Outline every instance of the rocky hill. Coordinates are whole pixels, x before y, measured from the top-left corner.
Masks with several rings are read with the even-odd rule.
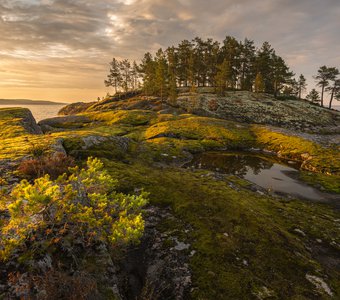
[[[220,118],[234,120],[240,122],[263,124],[268,124],[300,130],[316,132],[321,127],[333,127],[339,130],[340,118],[339,112],[323,108],[304,100],[278,100],[267,94],[259,94],[242,91],[236,91],[232,92],[226,92],[225,96],[221,97],[214,94],[184,93],[180,94],[178,98],[173,105],[177,106],[189,112],[196,114]]]
[[[7,162],[5,175],[10,174],[12,184],[21,177],[15,170],[17,162],[32,156],[32,145],[41,145],[50,151],[63,151],[77,160],[80,166],[88,156],[99,157],[104,163],[105,168],[117,181],[117,191],[137,195],[143,190],[149,193],[150,204],[144,211],[146,228],[140,244],[130,246],[118,255],[101,246],[91,249],[79,244],[77,253],[68,252],[67,241],[62,252],[53,252],[37,261],[29,260],[27,264],[14,262],[1,266],[0,295],[15,295],[27,283],[24,275],[16,286],[6,280],[8,273],[15,267],[21,270],[35,270],[39,276],[62,270],[63,277],[72,280],[81,274],[95,282],[94,297],[101,299],[221,299],[337,299],[340,294],[339,269],[340,234],[338,229],[340,184],[339,113],[313,106],[303,101],[280,101],[266,95],[260,96],[243,92],[229,92],[222,98],[204,89],[192,94],[183,89],[176,102],[162,101],[158,98],[134,95],[125,99],[107,99],[101,102],[71,105],[62,110],[63,116],[38,122],[45,135],[39,135],[34,122],[30,122],[33,130],[27,130],[25,120],[26,110],[0,111],[0,131],[8,133],[0,135],[0,162]],[[245,179],[242,174],[251,168],[243,157],[244,152],[255,157],[255,173],[275,164],[298,165],[295,180],[319,189],[320,199],[309,200],[295,195],[288,190],[284,193],[277,193],[270,188],[264,188]],[[237,162],[243,164],[242,172],[224,173],[218,164],[218,153],[224,153],[224,165],[229,165],[228,155],[236,156]],[[210,153],[212,168],[208,169],[190,162],[204,153]],[[76,256],[79,263],[69,268],[64,257]],[[0,218],[6,221],[6,211],[0,207]]]
[[[198,88],[195,93],[189,92],[189,89],[182,88],[176,100],[175,101],[165,100],[167,106],[162,108],[172,108],[198,115],[237,121],[238,122],[256,124],[266,124],[293,129],[298,131],[317,132],[322,128],[326,128],[330,131],[340,132],[340,115],[338,111],[324,108],[304,100],[278,100],[267,94],[259,94],[243,91],[236,91],[226,92],[224,96],[219,96],[213,93],[213,88]],[[60,111],[60,115],[67,115],[84,112],[99,111],[105,111],[115,109],[146,109],[161,110],[159,99],[150,97],[132,97],[122,100],[116,97],[111,98],[95,103],[78,103],[67,106]]]

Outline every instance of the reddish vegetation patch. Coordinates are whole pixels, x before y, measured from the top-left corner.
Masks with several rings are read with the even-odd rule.
[[[216,111],[218,108],[218,104],[216,99],[211,99],[210,101],[209,99],[208,106],[209,110],[212,111]]]
[[[68,172],[68,168],[76,165],[73,158],[62,153],[56,153],[56,154],[34,158],[22,161],[17,170],[23,175],[31,179],[40,177],[48,173],[52,179],[56,179],[59,176],[63,174]]]

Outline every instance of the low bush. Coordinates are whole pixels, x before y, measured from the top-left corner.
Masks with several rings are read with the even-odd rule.
[[[46,155],[38,157],[28,159],[21,162],[18,168],[19,173],[25,176],[29,179],[37,178],[43,176],[47,174],[49,175],[51,179],[55,179],[59,176],[65,173],[68,173],[69,168],[75,166],[75,162],[73,158],[62,153],[57,153],[52,155]]]
[[[74,243],[81,244],[85,248],[101,242],[109,246],[117,247],[132,242],[138,241],[144,231],[144,221],[141,214],[141,209],[147,202],[145,193],[138,195],[126,195],[115,191],[116,181],[103,170],[103,165],[98,159],[88,158],[87,167],[82,169],[76,167],[71,169],[71,175],[64,174],[56,180],[51,180],[49,175],[36,179],[32,184],[25,180],[21,181],[12,191],[10,198],[11,204],[7,205],[10,217],[1,229],[0,248],[0,259],[9,259],[13,253],[33,257],[36,253],[41,254],[46,252],[49,247],[55,247],[59,245],[63,248],[66,243],[71,250]]]

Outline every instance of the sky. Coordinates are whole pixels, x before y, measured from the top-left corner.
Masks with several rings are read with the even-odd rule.
[[[321,65],[340,67],[340,0],[142,0],[0,0],[0,98],[14,98],[56,100],[65,102],[90,101],[103,96],[112,91],[105,87],[103,82],[106,77],[112,57],[140,60],[144,53],[148,51],[153,52],[160,48],[178,44],[183,39],[192,39],[197,36],[204,38],[210,37],[222,41],[228,34],[240,40],[246,38],[253,39],[258,47],[265,41],[269,41],[278,54],[283,57],[296,74],[304,73],[308,81],[309,89],[314,88],[313,76]]]

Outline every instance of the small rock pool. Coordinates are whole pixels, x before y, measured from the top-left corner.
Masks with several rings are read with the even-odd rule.
[[[319,191],[303,182],[298,179],[300,164],[290,161],[284,161],[278,160],[275,156],[254,152],[206,152],[194,156],[193,160],[183,166],[187,168],[204,169],[224,174],[231,174],[236,175],[249,181],[271,192],[287,195],[298,198],[323,202],[328,202],[331,200],[336,200],[336,196],[340,199],[339,195],[333,195]],[[338,203],[332,203],[337,206]]]

